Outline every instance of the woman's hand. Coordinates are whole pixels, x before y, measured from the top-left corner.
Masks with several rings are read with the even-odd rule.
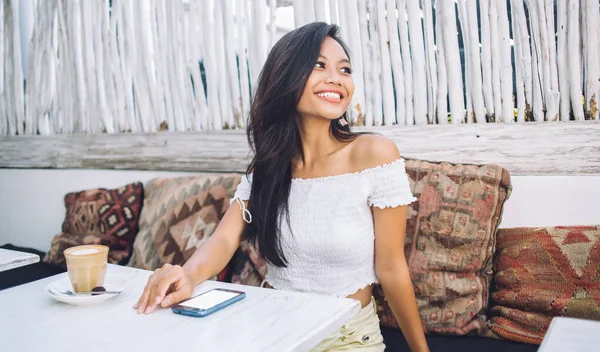
[[[178,265],[174,266],[170,264],[166,264],[161,268],[157,269],[150,277],[145,287],[142,295],[138,301],[133,307],[139,313],[152,313],[159,304],[161,308],[165,308],[189,298],[192,296],[195,285],[190,275],[185,272],[182,267]]]
[[[190,298],[196,285],[218,274],[229,262],[240,245],[242,234],[246,224],[243,219],[242,209],[238,205],[229,207],[214,233],[198,248],[184,266],[165,264],[162,268],[158,269],[150,277],[142,295],[133,308],[139,313],[151,313],[159,306],[165,308]]]

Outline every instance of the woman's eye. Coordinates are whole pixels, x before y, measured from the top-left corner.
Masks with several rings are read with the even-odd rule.
[[[315,68],[324,68],[325,66],[325,64],[324,63],[319,61],[320,62],[318,62],[315,64]]]
[[[341,70],[342,72],[346,74],[350,74],[352,73],[352,69],[349,67],[343,67]]]

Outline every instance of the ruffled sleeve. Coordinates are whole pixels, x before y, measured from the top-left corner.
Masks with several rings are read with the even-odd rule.
[[[239,205],[242,211],[242,216],[244,221],[248,223],[252,223],[252,218],[251,214],[243,201],[247,201],[250,197],[251,191],[251,186],[253,175],[251,174],[249,175],[243,175],[239,184],[234,194],[233,198],[230,199],[230,204],[233,204],[235,202]]]
[[[369,170],[368,175],[370,187],[370,192],[367,200],[369,205],[380,208],[391,207],[395,207],[409,204],[416,200],[411,192],[408,177],[406,173],[404,159],[399,159],[395,161]]]
[[[249,199],[251,191],[251,186],[253,175],[251,174],[249,175],[242,175],[241,180],[234,194],[234,197],[230,199],[230,204],[232,204],[236,199],[247,200]]]

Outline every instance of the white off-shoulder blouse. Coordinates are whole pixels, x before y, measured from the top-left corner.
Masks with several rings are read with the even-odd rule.
[[[289,202],[290,227],[284,217],[280,218],[281,240],[283,252],[288,262],[287,267],[281,268],[268,264],[266,281],[276,289],[304,292],[343,297],[353,294],[360,289],[378,281],[375,271],[374,254],[374,225],[371,207],[395,207],[408,204],[417,199],[411,193],[403,159],[399,159],[390,163],[358,172],[324,177],[306,179],[296,178],[292,179]],[[248,200],[250,196],[252,175],[243,177],[231,202],[237,201],[243,209],[244,221],[251,222],[251,215],[240,200]]]

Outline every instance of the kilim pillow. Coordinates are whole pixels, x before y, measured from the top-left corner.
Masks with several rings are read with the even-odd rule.
[[[231,283],[259,287],[264,280],[264,276],[259,274],[254,265],[248,256],[240,249],[238,249],[231,261],[229,267],[231,274]]]
[[[66,210],[66,216],[62,226],[62,233],[55,236],[52,242],[50,251],[44,258],[44,262],[65,267],[65,260],[63,254],[64,249],[77,245],[92,244],[101,244],[109,247],[108,262],[115,264],[125,264],[131,255],[134,239],[138,231],[138,223],[144,196],[143,186],[139,181],[116,189],[93,189],[67,194],[64,199]]]
[[[497,235],[497,250],[494,260],[495,271],[490,313],[492,317],[490,323],[492,334],[512,340],[536,344],[540,344],[553,316],[562,316],[600,320],[600,226],[585,226],[501,229]]]
[[[257,252],[253,246],[244,241],[240,244],[240,248],[233,257],[230,269],[232,274],[231,281],[233,283],[252,286],[260,286],[266,276],[267,266],[265,259]]]
[[[125,248],[121,248],[118,239],[113,237],[89,234],[82,234],[60,233],[53,238],[50,250],[44,258],[44,262],[49,263],[66,269],[66,263],[63,253],[65,249],[75,246],[82,245],[104,245],[109,247],[108,262],[114,264],[126,264],[131,254],[132,245],[130,244]]]
[[[152,270],[160,267],[164,264],[183,265],[191,256],[197,247],[207,240],[216,228],[229,206],[229,200],[233,195],[241,177],[235,174],[220,174],[215,175],[169,178],[158,178],[150,181],[146,184],[144,205],[140,220],[140,231],[134,243],[134,252],[128,266]]]
[[[492,276],[492,258],[495,242],[495,233],[499,224],[503,206],[511,191],[509,172],[498,165],[473,165],[438,163],[416,160],[406,160],[406,168],[412,193],[419,199],[408,206],[405,247],[405,252],[414,287],[421,318],[425,331],[453,335],[462,335],[474,332],[483,333],[486,329],[484,313],[488,305],[489,286]],[[374,292],[382,325],[397,328],[397,323],[380,286],[376,286]]]

